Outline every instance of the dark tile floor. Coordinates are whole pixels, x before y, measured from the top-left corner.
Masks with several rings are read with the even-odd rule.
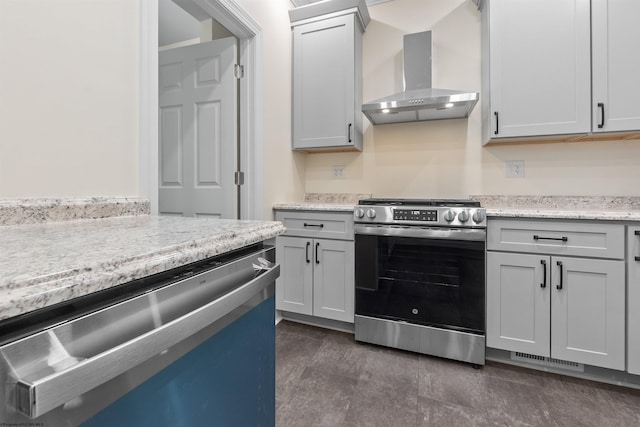
[[[352,335],[281,320],[276,329],[277,366],[276,371],[277,393],[276,401],[277,427],[327,426],[331,427],[454,426],[640,426],[640,391],[490,362],[480,370],[474,369],[468,364],[356,342]]]

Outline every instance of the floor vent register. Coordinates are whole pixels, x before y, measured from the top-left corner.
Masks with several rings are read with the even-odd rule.
[[[584,372],[584,364],[558,359],[518,352],[511,352],[511,360],[515,361],[535,364],[548,367],[559,368],[579,372]]]

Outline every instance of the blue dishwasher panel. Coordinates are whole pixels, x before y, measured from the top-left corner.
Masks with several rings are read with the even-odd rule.
[[[84,423],[85,427],[140,426],[192,427],[209,426],[275,426],[275,298],[272,296],[175,362]]]

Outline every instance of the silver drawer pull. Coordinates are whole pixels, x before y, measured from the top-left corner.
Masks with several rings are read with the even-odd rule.
[[[543,237],[538,235],[534,235],[533,238],[535,241],[542,240],[550,240],[566,242],[568,241],[568,237],[564,236],[559,238],[549,237]]]
[[[635,230],[634,233],[635,236],[640,236],[640,230]],[[640,262],[640,256],[635,256],[634,259],[635,261]]]

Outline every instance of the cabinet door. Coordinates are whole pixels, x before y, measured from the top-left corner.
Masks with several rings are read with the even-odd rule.
[[[628,249],[627,253],[628,261],[628,344],[628,372],[636,375],[640,375],[640,226],[628,227]]]
[[[349,14],[293,27],[293,149],[348,147],[354,145],[356,128],[354,104],[355,96],[355,49],[354,16]]]
[[[498,252],[488,252],[487,257],[487,347],[527,353],[546,357],[550,356],[550,340],[549,336],[550,324],[550,295],[549,290],[550,282],[549,257],[525,254],[517,254]]]
[[[486,116],[489,138],[495,138],[582,133],[588,133],[591,127],[590,24],[590,0],[491,0],[488,4],[489,58],[490,114]]]
[[[314,241],[314,315],[320,317],[352,323],[354,322],[354,261],[354,242],[318,239]]]
[[[592,33],[593,77],[593,132],[640,130],[640,78],[640,49],[638,45],[640,41],[640,27],[638,23],[640,16],[640,0],[592,0]]]
[[[552,296],[551,313],[552,331],[551,354],[554,358],[619,370],[625,370],[625,270],[624,261],[599,260],[580,258],[551,257],[553,281],[551,291]]]
[[[276,281],[276,309],[309,315],[313,315],[313,252],[312,239],[280,236],[276,238],[276,258],[281,267],[280,276]]]

